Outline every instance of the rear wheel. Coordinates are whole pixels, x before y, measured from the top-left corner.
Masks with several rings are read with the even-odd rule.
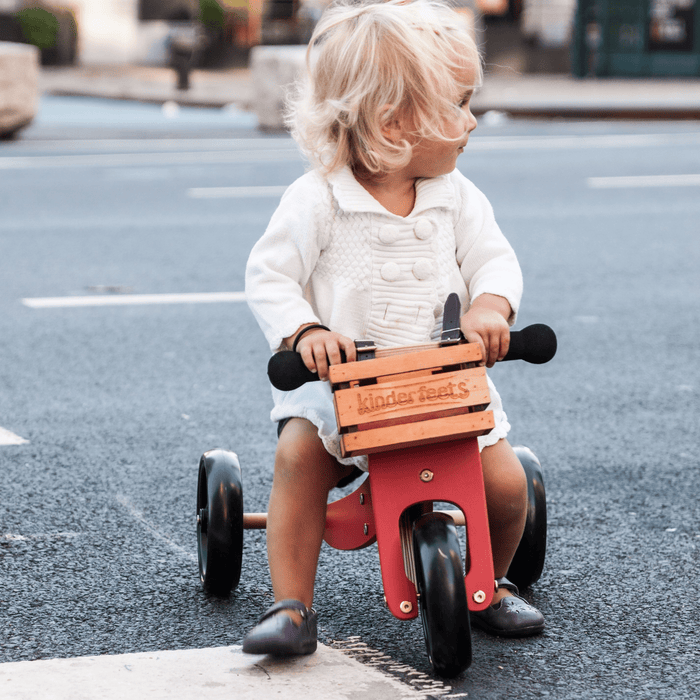
[[[413,528],[413,546],[421,615],[428,656],[435,672],[443,677],[455,677],[471,664],[471,634],[467,598],[458,537],[454,523],[449,516],[439,513],[427,513],[415,522]]]
[[[522,446],[515,446],[514,450],[526,474],[527,480],[528,502],[527,517],[524,532],[517,550],[506,576],[511,581],[522,589],[526,588],[540,579],[544,565],[546,550],[547,528],[547,519],[546,496],[542,468],[539,461],[535,455],[529,448]]]
[[[242,562],[243,538],[243,503],[241,471],[237,456],[232,452],[221,450],[212,450],[203,455],[199,464],[197,495],[197,538],[200,579],[206,592],[223,597],[227,596],[239,584]]]

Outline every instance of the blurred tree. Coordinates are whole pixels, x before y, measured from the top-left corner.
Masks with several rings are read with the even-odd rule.
[[[70,10],[44,5],[41,1],[25,2],[24,7],[13,14],[13,20],[18,24],[20,35],[19,41],[37,46],[41,52],[41,62],[45,65],[61,65],[74,63],[77,55],[78,29],[74,14]]]
[[[32,44],[43,50],[56,47],[59,31],[59,22],[55,15],[42,7],[27,7],[17,12],[17,17],[26,43]]]
[[[225,15],[224,10],[217,0],[200,0],[199,5],[199,21],[208,29],[222,31],[224,27]]]

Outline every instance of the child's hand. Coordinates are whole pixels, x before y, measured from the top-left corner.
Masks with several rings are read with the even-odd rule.
[[[341,350],[345,355],[345,360],[349,362],[356,360],[356,353],[354,341],[347,337],[335,332],[318,329],[305,333],[297,345],[297,351],[301,356],[305,365],[310,371],[318,373],[319,379],[326,381],[328,377],[328,366],[342,363]]]
[[[460,319],[460,327],[467,341],[479,343],[482,349],[485,365],[490,368],[498,361],[503,359],[508,351],[510,340],[510,328],[507,320],[512,312],[509,302],[500,296],[485,294],[478,297],[464,316]]]

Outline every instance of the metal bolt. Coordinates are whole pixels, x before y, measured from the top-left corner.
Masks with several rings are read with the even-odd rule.
[[[367,536],[368,534],[368,525],[366,522],[363,527],[364,535]]]
[[[431,470],[427,469],[425,469],[420,473],[420,477],[421,481],[425,482],[429,482],[433,479],[434,475],[434,474]]]
[[[480,604],[484,602],[486,598],[486,594],[482,590],[478,590],[473,594],[473,598],[476,603]]]
[[[407,614],[411,612],[413,608],[413,606],[411,602],[407,601],[402,601],[400,605],[400,608],[403,613]]]
[[[360,493],[359,496],[360,504],[363,505],[364,505],[365,500],[365,496],[364,493]]]
[[[208,528],[208,508],[201,508],[197,515],[197,523],[200,528],[202,533],[206,533]]]

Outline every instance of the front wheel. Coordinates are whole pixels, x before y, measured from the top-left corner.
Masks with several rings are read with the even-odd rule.
[[[521,589],[526,588],[537,581],[541,575],[544,565],[546,551],[547,529],[547,516],[546,497],[542,467],[537,457],[529,448],[522,446],[517,446],[513,448],[526,474],[527,482],[528,501],[526,522],[522,538],[506,576],[511,581]]]
[[[413,544],[420,609],[428,656],[436,674],[446,677],[455,677],[470,666],[471,660],[471,634],[467,598],[458,537],[454,523],[449,516],[439,513],[427,513],[413,524]]]
[[[243,542],[243,501],[241,471],[237,456],[232,452],[221,450],[212,450],[202,455],[199,466],[197,493],[197,538],[200,579],[206,592],[225,598],[238,585],[241,573]]]

